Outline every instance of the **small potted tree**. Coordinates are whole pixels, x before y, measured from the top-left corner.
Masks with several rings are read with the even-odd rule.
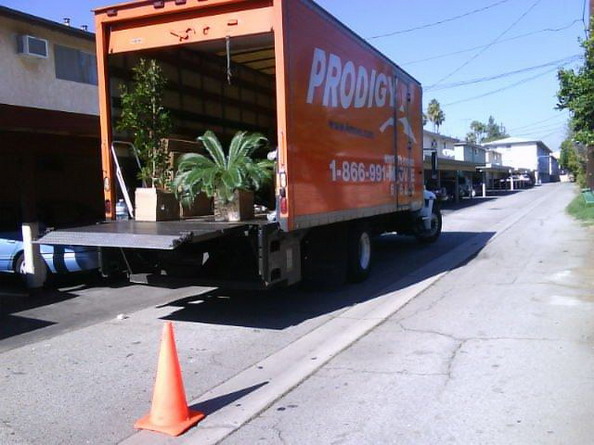
[[[254,214],[254,198],[253,191],[257,190],[272,179],[274,163],[268,160],[256,160],[251,157],[257,149],[268,145],[268,140],[259,133],[237,132],[231,142],[226,154],[217,136],[211,131],[207,131],[197,139],[202,142],[209,156],[195,153],[190,153],[182,155],[179,161],[176,175],[173,182],[173,187],[178,197],[183,201],[191,202],[197,194],[201,192],[214,199],[214,216],[216,221],[238,221],[253,218]]]
[[[158,63],[154,60],[141,59],[137,66],[133,68],[133,86],[129,91],[125,85],[121,87],[121,98],[122,108],[121,117],[117,125],[117,130],[130,132],[141,164],[139,176],[143,183],[144,188],[137,188],[135,194],[136,220],[153,221],[179,218],[179,204],[170,188],[173,172],[168,151],[164,143],[164,138],[168,136],[172,128],[172,122],[169,112],[162,106],[164,91],[167,81]]]

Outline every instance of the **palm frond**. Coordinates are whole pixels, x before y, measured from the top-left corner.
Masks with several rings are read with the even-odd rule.
[[[256,132],[248,135],[245,139],[245,150],[244,156],[250,156],[258,147],[264,146],[268,144],[268,139],[261,133]]]
[[[228,165],[232,164],[236,159],[243,149],[245,136],[248,134],[244,131],[238,131],[234,136],[231,142],[228,157]]]
[[[226,164],[226,161],[223,149],[221,144],[215,133],[209,130],[204,133],[205,134],[197,138],[204,144],[205,148],[208,152],[214,161],[219,167],[224,168]]]
[[[185,171],[190,170],[196,168],[207,168],[211,166],[215,165],[214,161],[201,154],[192,153],[188,153],[181,156],[177,162],[177,171]]]

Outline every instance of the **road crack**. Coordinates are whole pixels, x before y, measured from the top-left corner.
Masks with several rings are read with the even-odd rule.
[[[273,424],[271,428],[276,434],[281,444],[285,445],[286,443],[281,430],[279,426],[281,419],[279,419]]]

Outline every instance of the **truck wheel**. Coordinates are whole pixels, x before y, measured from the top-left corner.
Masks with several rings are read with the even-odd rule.
[[[424,243],[431,243],[436,241],[439,237],[441,233],[442,227],[442,216],[440,210],[435,205],[432,210],[431,221],[431,226],[429,230],[426,229],[423,219],[419,219],[419,224],[417,232],[415,236],[419,242]]]
[[[370,230],[364,226],[356,226],[349,236],[348,244],[348,279],[352,282],[362,282],[367,278],[370,272],[372,259],[372,244]]]

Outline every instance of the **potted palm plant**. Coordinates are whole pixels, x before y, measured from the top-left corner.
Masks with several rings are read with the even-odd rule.
[[[178,163],[177,172],[173,182],[173,187],[178,197],[183,201],[191,202],[198,193],[204,193],[209,197],[214,197],[214,215],[216,221],[237,221],[253,218],[253,191],[257,190],[272,179],[274,163],[268,160],[256,160],[251,157],[257,149],[268,145],[268,140],[260,133],[237,132],[233,138],[226,154],[216,135],[211,131],[207,131],[197,139],[202,142],[209,156],[195,153],[182,154]]]
[[[117,125],[118,130],[131,133],[134,145],[141,164],[139,175],[144,187],[136,189],[135,196],[136,214],[136,220],[153,221],[171,219],[177,219],[179,215],[179,204],[170,188],[173,172],[168,151],[164,143],[172,128],[172,121],[169,113],[162,104],[164,92],[167,81],[158,63],[154,60],[141,59],[137,66],[133,68],[133,86],[129,90],[125,85],[121,87],[121,98],[122,110],[120,119]]]

